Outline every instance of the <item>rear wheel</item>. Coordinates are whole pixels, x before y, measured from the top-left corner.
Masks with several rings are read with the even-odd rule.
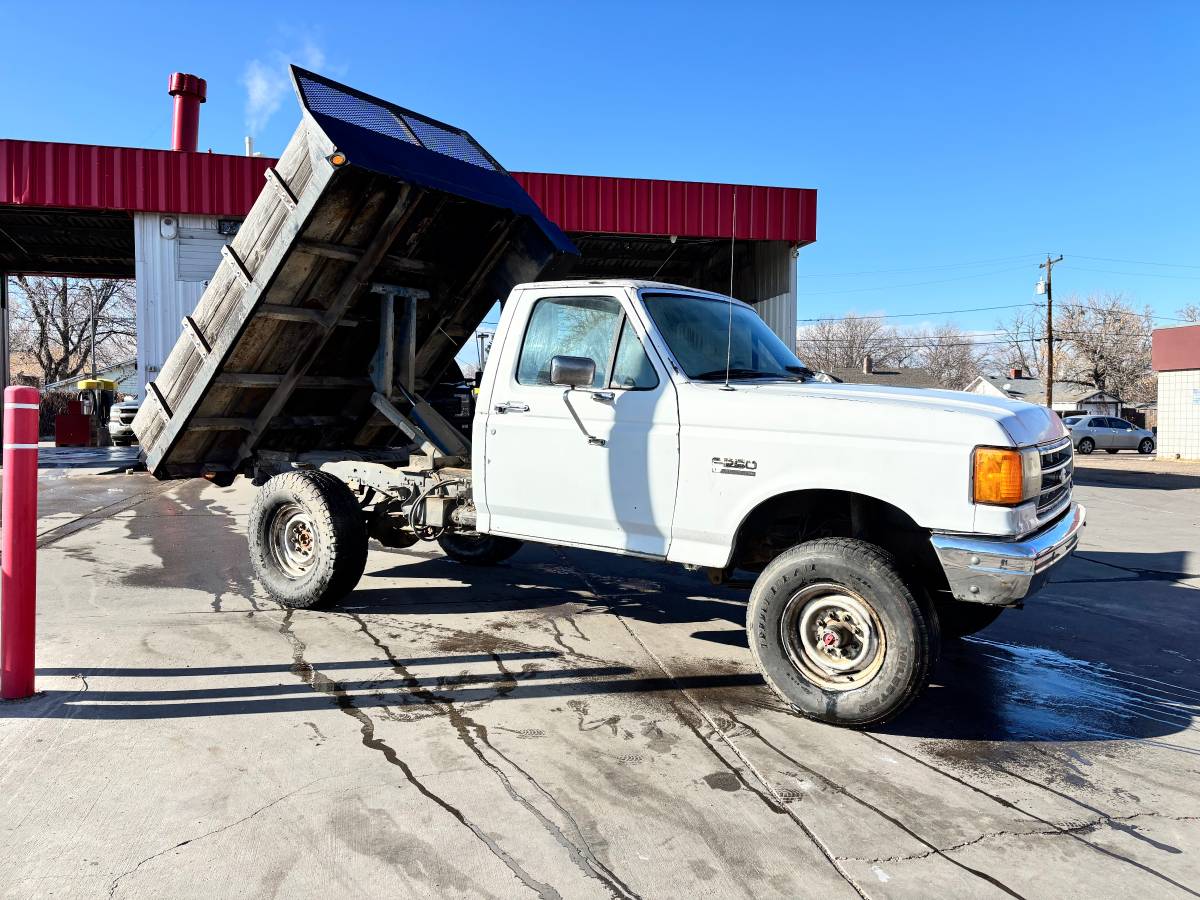
[[[1140,454],[1147,455],[1153,452],[1154,448],[1154,442],[1149,438],[1145,438],[1140,443],[1138,449]]]
[[[274,477],[259,490],[250,513],[248,532],[251,562],[255,573],[275,600],[289,608],[310,608],[330,604],[352,591],[361,577],[366,563],[368,538],[363,516],[354,495],[344,483],[330,474],[317,471],[288,472]]]
[[[1078,452],[1083,455],[1090,455],[1095,449],[1095,443],[1093,439],[1089,438],[1082,438],[1077,446]]]
[[[487,566],[494,565],[511,557],[523,546],[522,542],[515,539],[490,535],[444,534],[436,540],[448,557],[460,563],[468,565]]]
[[[788,550],[771,562],[758,577],[751,595],[747,624],[750,647],[770,687],[801,714],[834,725],[862,727],[879,724],[897,716],[924,690],[939,647],[938,620],[928,602],[911,591],[900,576],[893,558],[880,548],[857,539],[836,538],[811,541]]]
[[[937,610],[941,635],[943,639],[953,639],[968,636],[984,629],[993,623],[1005,611],[1005,607],[954,601],[947,601],[938,605]]]

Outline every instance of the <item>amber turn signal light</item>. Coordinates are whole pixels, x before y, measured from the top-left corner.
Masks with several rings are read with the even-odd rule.
[[[336,167],[340,167],[346,164],[348,160],[345,154],[339,151],[331,154],[328,159],[331,164]]]
[[[1024,499],[1023,482],[1023,463],[1021,451],[1009,448],[977,447],[973,455],[973,498],[976,503],[999,505],[1017,505]]]

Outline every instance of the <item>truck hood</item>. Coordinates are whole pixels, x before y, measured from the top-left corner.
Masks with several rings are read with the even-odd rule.
[[[885,414],[888,409],[928,415],[930,424],[948,414],[989,420],[1000,426],[1016,446],[1028,446],[1054,440],[1068,434],[1059,416],[1048,409],[1021,401],[986,396],[957,391],[850,384],[830,384],[819,382],[793,383],[773,383],[737,383],[736,392],[749,392],[763,399],[778,398],[781,402],[804,399],[858,403],[880,408],[878,413]]]

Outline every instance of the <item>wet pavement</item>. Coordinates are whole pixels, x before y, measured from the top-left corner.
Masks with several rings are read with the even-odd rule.
[[[243,538],[250,485],[219,489],[199,481],[161,486],[144,475],[100,475],[94,468],[44,472],[40,565],[40,697],[0,707],[0,896],[147,897],[326,895],[613,897],[1200,897],[1200,649],[1200,476],[1125,477],[1081,468],[1078,495],[1090,512],[1080,551],[1039,598],[972,638],[946,646],[931,690],[902,719],[872,733],[834,729],[795,717],[761,684],[746,648],[744,592],[717,589],[679,568],[529,545],[508,564],[487,571],[457,566],[423,543],[407,551],[373,550],[361,587],[339,611],[286,613],[267,600],[250,578]]]

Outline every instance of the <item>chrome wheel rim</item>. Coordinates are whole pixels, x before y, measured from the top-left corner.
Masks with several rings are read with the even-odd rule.
[[[842,691],[861,687],[877,675],[883,663],[886,641],[881,623],[873,608],[860,594],[838,584],[822,583],[807,586],[792,596],[785,607],[781,623],[783,642],[792,665],[806,678],[824,689]]]
[[[289,502],[277,509],[272,517],[269,533],[268,545],[272,561],[287,578],[296,579],[302,578],[315,561],[319,543],[317,532],[312,517],[302,506]]]

